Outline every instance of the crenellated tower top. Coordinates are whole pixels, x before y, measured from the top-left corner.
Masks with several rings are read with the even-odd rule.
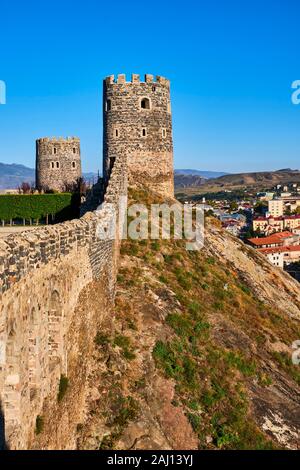
[[[105,82],[107,86],[113,85],[136,84],[144,84],[142,83],[149,84],[154,84],[156,83],[160,85],[165,87],[170,88],[170,81],[164,77],[160,76],[153,77],[155,76],[150,74],[145,74],[144,79],[144,81],[140,80],[140,75],[138,74],[131,74],[131,79],[130,81],[126,81],[126,75],[124,74],[118,74],[116,79],[114,75],[107,76],[105,79]]]

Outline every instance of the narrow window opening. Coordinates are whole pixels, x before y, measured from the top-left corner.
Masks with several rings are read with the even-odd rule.
[[[166,130],[164,127],[162,130],[162,137],[165,138],[166,138]]]
[[[76,163],[74,160],[72,163],[72,168],[76,168]]]
[[[119,130],[117,129],[115,129],[115,137],[119,137]]]
[[[106,111],[110,111],[111,109],[111,100],[109,99],[107,99],[106,104]]]
[[[56,168],[59,168],[60,166],[59,162],[56,162]]]
[[[142,137],[146,137],[147,136],[147,132],[145,128],[143,128],[142,131]]]
[[[76,148],[73,148],[73,154],[76,154]]]
[[[141,101],[141,108],[144,109],[150,109],[150,100],[147,98],[143,98]]]
[[[53,153],[56,154],[57,152],[57,150],[54,146],[53,151]]]
[[[53,169],[55,166],[54,162],[51,162],[51,168]]]

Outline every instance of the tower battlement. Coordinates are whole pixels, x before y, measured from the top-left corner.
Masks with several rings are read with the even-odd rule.
[[[64,143],[64,142],[68,143],[73,142],[80,143],[80,139],[77,137],[70,137],[70,136],[65,138],[63,137],[50,137],[52,138],[46,137],[40,138],[35,141],[39,143],[45,142],[54,143]]]
[[[114,75],[107,76],[105,79],[105,82],[107,86],[115,85],[134,84],[158,84],[162,86],[167,86],[165,87],[170,88],[170,81],[164,77],[160,76],[153,77],[155,76],[150,74],[145,74],[144,79],[144,81],[141,80],[139,74],[131,74],[131,80],[129,81],[126,80],[126,75],[124,74],[118,74],[116,79]]]

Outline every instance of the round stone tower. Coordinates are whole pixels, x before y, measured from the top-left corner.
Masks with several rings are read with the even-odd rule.
[[[127,158],[129,181],[131,185],[138,183],[149,187],[153,190],[170,197],[174,196],[173,150],[171,109],[170,96],[170,81],[158,75],[155,81],[152,75],[145,75],[145,82],[141,82],[139,75],[132,74],[131,82],[126,82],[126,75],[118,75],[116,82],[113,75],[108,77],[104,80],[103,97],[103,170],[104,178],[108,178],[116,158],[119,154],[123,158]]]
[[[50,189],[58,191],[63,191],[67,185],[74,183],[82,175],[81,168],[80,139],[75,137],[69,137],[67,138],[44,138],[36,140],[36,187],[40,190],[46,190]]]

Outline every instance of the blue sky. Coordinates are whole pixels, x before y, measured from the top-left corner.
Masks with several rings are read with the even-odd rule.
[[[106,75],[121,73],[150,73],[162,75],[171,79],[175,161],[175,168],[193,168],[234,172],[278,169],[287,167],[300,168],[300,106],[291,104],[291,83],[300,78],[299,45],[300,6],[298,0],[204,1],[106,1],[86,0],[82,2],[65,0],[48,2],[1,0],[0,13],[0,80],[5,80],[7,87],[7,105],[0,105],[0,162],[24,164],[33,167],[35,159],[35,139],[40,137],[78,135],[81,139],[84,171],[95,171],[102,166],[102,119],[101,114],[102,80]]]

